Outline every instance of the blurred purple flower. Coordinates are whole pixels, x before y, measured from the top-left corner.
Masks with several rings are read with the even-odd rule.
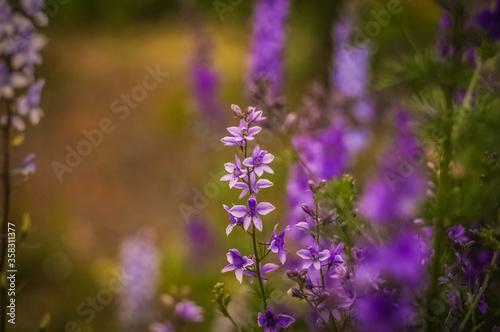
[[[195,95],[198,105],[203,111],[206,119],[210,119],[214,120],[218,119],[220,115],[218,102],[217,100],[218,78],[217,73],[213,70],[209,64],[199,59],[198,59],[192,63],[192,77]]]
[[[149,331],[152,332],[175,332],[175,331],[172,326],[171,323],[167,322],[163,323],[151,323],[149,326]]]
[[[341,312],[347,309],[353,305],[355,297],[351,298],[342,294],[342,293],[337,290],[330,294],[330,293],[325,291],[318,297],[321,302],[318,306],[321,315],[325,321],[329,321],[330,317],[330,313],[337,321],[341,321]]]
[[[43,116],[43,112],[40,107],[41,91],[45,83],[45,80],[41,79],[34,84],[29,88],[27,94],[18,99],[18,113],[22,116],[28,116],[31,124],[36,125],[40,122],[41,117]]]
[[[285,39],[285,23],[289,7],[289,0],[258,0],[255,5],[254,20],[254,31],[252,51],[250,62],[250,80],[249,87],[250,91],[254,90],[256,85],[259,80],[267,80],[270,84],[270,96],[274,99],[282,94],[283,84],[283,54]]]
[[[230,264],[229,264],[222,269],[222,273],[223,273],[235,270],[236,279],[241,283],[243,279],[244,269],[249,266],[253,265],[253,261],[246,256],[242,256],[240,252],[236,249],[230,249],[227,255],[227,259]]]
[[[263,326],[263,332],[279,332],[280,327],[285,328],[289,327],[295,320],[294,318],[288,315],[278,314],[280,315],[275,315],[274,310],[268,306],[265,313],[258,313],[258,326]]]
[[[455,227],[452,227],[448,233],[449,238],[454,241],[461,243],[466,242],[468,239],[469,238],[464,235],[465,229],[460,225],[459,225]]]
[[[335,248],[334,244],[330,250],[330,256],[328,262],[329,265],[335,268],[339,267],[345,271],[345,268],[343,267],[344,263],[344,261],[341,255],[344,247],[344,243],[340,242]]]
[[[369,60],[371,51],[367,44],[352,46],[350,40],[353,29],[352,22],[345,18],[334,27],[335,59],[335,69],[333,75],[333,80],[334,86],[338,89],[345,95],[349,97],[362,97],[366,92],[368,80]]]
[[[485,29],[489,36],[493,41],[500,41],[500,0],[496,0],[496,5],[494,10],[486,10],[481,12],[476,16],[476,20],[479,25],[484,29]]]
[[[14,97],[14,89],[26,87],[28,84],[28,79],[23,74],[14,72],[15,73],[10,73],[7,64],[4,62],[0,61],[0,98],[10,99]]]
[[[203,322],[203,312],[201,307],[197,306],[194,302],[190,301],[180,302],[176,303],[175,308],[175,313],[177,317],[185,321],[199,322]]]
[[[133,331],[140,330],[154,319],[158,268],[159,266],[158,252],[154,244],[155,234],[152,229],[144,228],[135,235],[125,240],[120,247],[120,258],[122,267],[123,275],[130,279],[124,286],[120,299],[120,318],[124,327]]]

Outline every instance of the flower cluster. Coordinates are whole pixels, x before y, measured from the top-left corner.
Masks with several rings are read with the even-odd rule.
[[[230,207],[223,205],[224,209],[229,213],[229,224],[226,229],[226,234],[229,235],[235,227],[243,228],[251,237],[254,250],[253,254],[246,256],[242,255],[238,249],[230,249],[227,255],[228,264],[222,269],[222,273],[234,271],[237,280],[242,284],[244,275],[251,276],[250,283],[257,279],[260,290],[260,295],[265,313],[259,313],[258,322],[259,326],[264,326],[264,331],[278,331],[278,326],[287,327],[295,320],[291,317],[284,315],[276,316],[271,308],[267,304],[267,293],[263,285],[267,279],[265,275],[275,270],[279,266],[270,262],[262,266],[262,262],[270,253],[276,253],[283,265],[286,260],[285,235],[289,228],[285,228],[281,233],[277,235],[277,224],[269,242],[257,243],[256,236],[256,230],[263,231],[263,223],[261,217],[267,215],[276,208],[269,202],[258,202],[257,197],[261,189],[271,187],[274,183],[261,177],[266,173],[270,174],[274,173],[270,165],[274,159],[273,155],[256,144],[251,154],[249,143],[255,140],[256,135],[263,129],[255,124],[266,119],[261,111],[253,107],[249,107],[244,111],[236,105],[231,106],[233,112],[239,120],[239,126],[229,127],[228,131],[232,136],[223,137],[222,142],[227,146],[237,146],[243,154],[242,158],[235,156],[235,163],[225,163],[225,170],[229,173],[222,177],[220,181],[229,181],[229,187],[241,190],[239,197],[240,200],[248,195],[245,205],[234,205]],[[234,323],[227,310],[227,305],[220,301],[219,310]]]

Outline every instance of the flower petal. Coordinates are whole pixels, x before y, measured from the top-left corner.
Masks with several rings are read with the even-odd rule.
[[[243,205],[234,205],[229,211],[232,215],[238,218],[240,218],[244,216],[247,212],[247,207]]]
[[[266,215],[275,209],[275,207],[271,204],[267,202],[262,202],[258,204],[256,209],[257,213],[261,214],[262,215]]]

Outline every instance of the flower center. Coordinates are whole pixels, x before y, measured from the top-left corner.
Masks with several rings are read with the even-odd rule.
[[[244,261],[242,257],[235,257],[234,259],[234,263],[233,263],[236,268],[242,268],[244,264]]]

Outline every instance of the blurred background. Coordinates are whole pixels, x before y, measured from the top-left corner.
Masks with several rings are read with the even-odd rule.
[[[137,255],[144,264],[141,271],[153,271],[154,276],[144,274],[144,280],[133,280],[138,284],[151,278],[156,301],[160,302],[161,294],[190,291],[190,298],[204,309],[205,323],[188,325],[187,331],[208,331],[219,324],[212,298],[211,288],[218,281],[224,281],[231,290],[244,297],[244,287],[238,287],[233,275],[219,273],[226,262],[225,252],[242,242],[242,233],[226,238],[227,214],[221,207],[222,203],[236,202],[236,193],[217,181],[225,161],[232,158],[234,150],[221,147],[220,138],[225,135],[225,127],[235,124],[229,109],[232,102],[246,108],[245,85],[252,30],[252,1],[243,1],[220,14],[215,5],[217,1],[131,0],[62,0],[49,2],[46,9],[51,24],[40,30],[49,37],[39,74],[47,80],[41,100],[45,116],[40,125],[28,131],[22,153],[35,152],[37,156],[37,173],[15,191],[13,218],[20,219],[24,212],[31,214],[32,228],[27,239],[18,249],[18,321],[11,331],[36,331],[43,314],[51,313],[50,331],[120,331],[120,311],[134,310],[119,304],[124,292],[113,292],[109,303],[88,312],[87,298],[94,298],[120,274],[130,255]],[[286,108],[289,113],[299,109],[305,92],[313,81],[326,83],[329,79],[332,60],[332,26],[338,18],[338,4],[330,0],[319,0],[312,3],[292,0],[285,56]],[[404,9],[372,42],[371,82],[380,82],[390,67],[390,61],[415,50],[403,31],[407,31],[414,45],[423,48],[434,45],[439,15],[438,7],[430,0],[404,2]],[[208,114],[202,110],[193,95],[193,63],[201,55],[211,61],[218,80],[216,112]],[[267,221],[271,226],[285,220],[287,163],[279,154],[288,146],[286,140],[274,140],[265,147],[278,156],[270,180],[276,184],[262,196],[276,206],[278,211]],[[59,179],[54,170],[54,162],[65,164],[68,153],[86,138],[83,131],[96,131],[103,119],[110,119],[113,131],[102,135],[102,141]],[[117,112],[111,104],[143,83],[149,67],[169,74],[136,105]],[[361,23],[372,19],[370,11],[384,8],[386,1],[362,1]],[[394,90],[380,90],[378,94],[389,99]],[[129,244],[144,239],[155,246]],[[152,322],[159,318],[152,312]]]

